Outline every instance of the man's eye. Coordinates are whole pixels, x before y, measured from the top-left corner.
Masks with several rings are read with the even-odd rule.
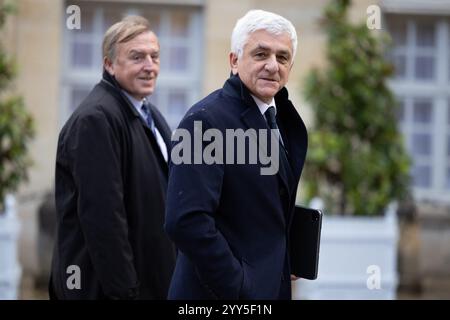
[[[266,57],[266,53],[262,52],[259,52],[254,55],[258,58],[265,58]]]

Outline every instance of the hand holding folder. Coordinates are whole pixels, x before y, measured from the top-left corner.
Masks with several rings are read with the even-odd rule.
[[[313,280],[317,278],[318,272],[319,253],[322,218],[322,212],[319,210],[298,206],[296,205],[290,231],[290,254],[291,274],[301,278]]]

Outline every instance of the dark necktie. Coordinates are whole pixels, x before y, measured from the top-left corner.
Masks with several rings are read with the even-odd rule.
[[[276,111],[274,107],[272,106],[270,106],[265,112],[264,114],[269,125],[270,129],[278,129],[278,127],[276,121]]]
[[[264,114],[266,118],[269,128],[276,131],[277,138],[280,143],[279,146],[279,153],[281,162],[285,168],[282,169],[286,169],[290,166],[288,158],[288,153],[284,146],[284,144],[277,124],[276,119],[276,111],[274,107],[270,106],[266,111]]]
[[[150,109],[146,103],[143,103],[141,109],[143,112],[145,116],[146,122],[148,126],[156,137],[156,133],[155,126]]]
[[[288,152],[284,149],[284,145],[278,126],[276,120],[276,112],[275,107],[271,106],[265,111],[264,116],[265,114],[265,116],[270,129],[272,129],[276,130],[277,137],[281,143],[281,145],[285,152]]]

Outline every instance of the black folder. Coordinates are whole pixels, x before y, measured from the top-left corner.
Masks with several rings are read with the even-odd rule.
[[[301,278],[312,280],[316,279],[318,274],[319,253],[322,219],[322,212],[319,210],[298,206],[296,206],[292,220],[290,232],[290,256],[291,274]]]

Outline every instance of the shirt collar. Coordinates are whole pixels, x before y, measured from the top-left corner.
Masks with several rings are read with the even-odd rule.
[[[145,98],[141,100],[139,100],[130,95],[129,93],[124,90],[122,90],[122,91],[132,104],[135,107],[136,111],[137,109],[140,113],[141,111],[142,104],[147,100]]]
[[[144,98],[141,100],[139,100],[130,95],[129,93],[124,90],[121,91],[124,93],[124,94],[129,100],[133,106],[138,112],[145,121],[146,121],[146,116],[142,108],[143,103],[146,103],[146,98]]]
[[[272,97],[272,101],[268,104],[264,102],[252,94],[251,95],[258,107],[262,115],[264,115],[267,110],[270,106],[273,106],[275,109],[275,115],[277,110],[276,106],[275,101],[275,99],[273,98]]]

